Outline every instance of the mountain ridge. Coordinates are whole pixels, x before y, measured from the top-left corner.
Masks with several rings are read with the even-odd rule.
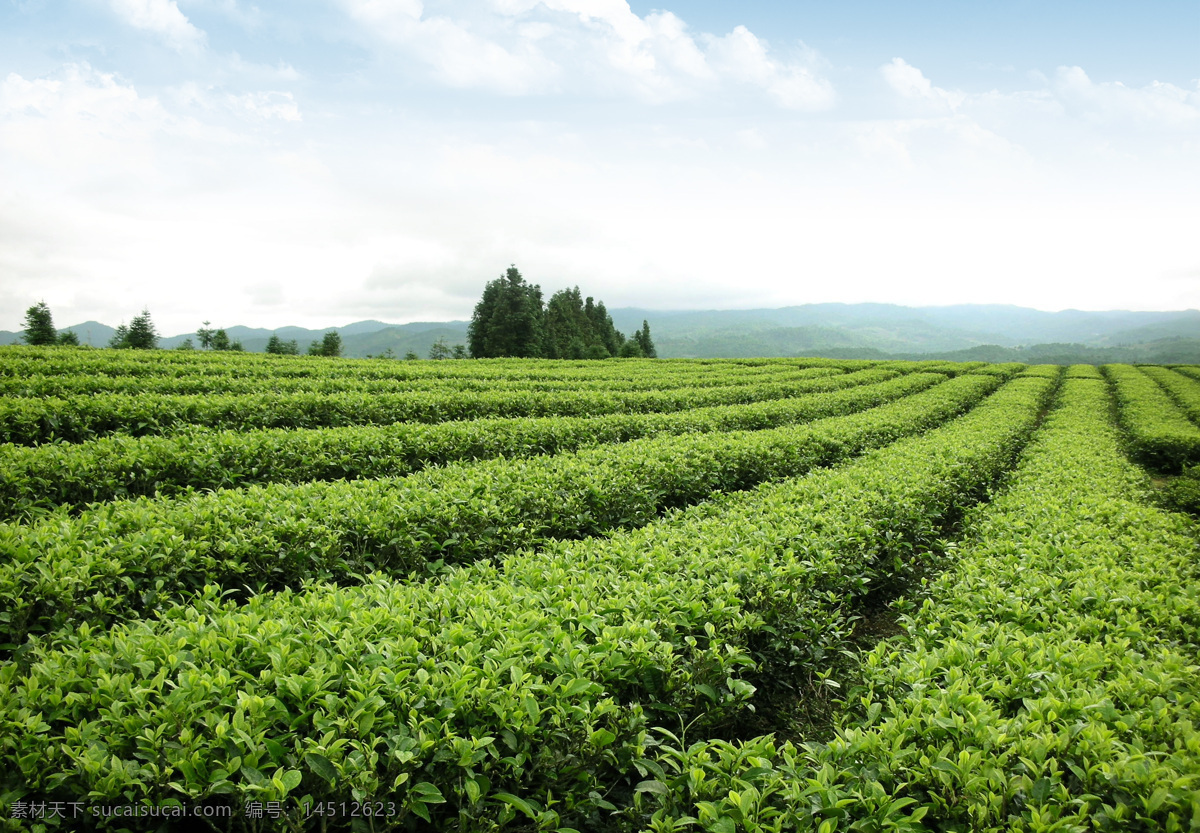
[[[996,355],[998,360],[1037,361],[1013,356],[1061,356],[1063,360],[1130,361],[1200,363],[1200,310],[1162,311],[1043,311],[1012,305],[952,305],[936,307],[908,307],[891,304],[844,304],[832,303],[738,310],[655,310],[624,308],[609,310],[619,331],[630,334],[648,320],[659,355],[665,358],[719,358],[808,356],[906,358]],[[271,329],[238,325],[224,328],[231,339],[252,352],[263,352],[272,333],[285,341],[294,340],[302,353],[331,329],[342,334],[344,355],[351,357],[390,355],[400,358],[411,352],[424,358],[438,338],[450,345],[466,343],[467,321],[391,323],[373,319],[318,329],[290,326]],[[62,328],[76,333],[84,345],[105,346],[114,329],[100,322],[90,321]],[[170,349],[189,338],[198,342],[194,332],[162,337],[159,345]],[[0,343],[19,342],[20,332],[0,331]]]

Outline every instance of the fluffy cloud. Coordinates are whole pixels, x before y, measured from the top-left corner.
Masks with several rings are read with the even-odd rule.
[[[934,105],[937,109],[953,112],[958,109],[966,98],[965,94],[955,91],[949,91],[933,85],[920,69],[909,64],[901,58],[896,57],[888,64],[881,67],[880,71],[887,84],[904,99]]]
[[[1145,126],[1176,128],[1194,128],[1200,124],[1200,82],[1196,82],[1196,89],[1189,90],[1167,83],[1156,82],[1141,88],[1129,87],[1119,82],[1093,82],[1081,67],[1058,67],[1049,89],[1069,113],[1099,124],[1120,124],[1128,127]]]
[[[659,102],[691,98],[723,90],[758,89],[779,107],[802,110],[826,109],[835,99],[832,84],[820,75],[811,56],[787,59],[772,54],[768,44],[741,25],[725,36],[691,32],[682,19],[667,11],[655,11],[641,18],[622,0],[490,0],[474,5],[447,1],[430,8],[416,0],[386,3],[381,0],[342,0],[349,14],[373,34],[424,66],[437,81],[455,87],[484,89],[515,95],[555,93],[596,93]]]
[[[205,34],[195,27],[180,10],[174,0],[110,0],[111,8],[127,23],[135,28],[153,33],[159,36],[170,46],[178,51],[194,50],[204,46]]]

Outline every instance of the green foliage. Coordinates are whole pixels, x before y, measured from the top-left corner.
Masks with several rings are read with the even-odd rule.
[[[444,466],[404,478],[244,489],[168,501],[118,502],[100,506],[70,521],[56,515],[29,527],[0,526],[0,552],[25,554],[12,563],[0,563],[0,595],[12,604],[6,641],[19,643],[27,632],[39,633],[66,626],[78,619],[101,623],[124,615],[130,603],[141,604],[143,613],[205,583],[277,587],[313,577],[346,581],[375,569],[397,574],[425,572],[432,562],[463,563],[562,538],[576,538],[647,523],[664,510],[693,503],[713,493],[731,491],[798,474],[940,422],[968,407],[999,384],[993,377],[966,376],[858,414],[818,420],[806,428],[656,437],[560,455]],[[77,558],[78,546],[92,540],[91,557],[84,563]]]
[[[359,587],[311,586],[299,592],[263,593],[236,604],[210,588],[193,604],[167,608],[162,615],[110,629],[81,626],[31,649],[26,662],[0,667],[0,722],[22,730],[0,733],[1,786],[9,796],[161,798],[280,798],[292,792],[327,801],[390,797],[411,825],[488,829],[531,823],[544,828],[594,829],[610,822],[618,804],[641,811],[671,791],[672,773],[662,765],[667,725],[695,733],[718,732],[745,711],[755,692],[748,677],[817,666],[847,646],[851,613],[844,602],[918,561],[963,506],[986,494],[1034,426],[1053,380],[1016,379],[959,420],[879,450],[847,466],[738,492],[633,531],[509,553],[501,569],[487,564],[447,572],[438,582],[402,583],[375,576]],[[997,378],[978,374],[954,380],[960,394],[996,386]],[[748,814],[765,802],[727,792],[718,797]]]
[[[620,358],[644,358],[645,356],[639,341],[635,339],[629,339],[622,344],[619,351]]]
[[[1102,370],[1112,386],[1120,411],[1121,421],[1126,429],[1131,453],[1139,462],[1162,471],[1179,472],[1183,466],[1200,462],[1200,428],[1191,422],[1164,390],[1141,369],[1126,365],[1105,365]]]
[[[311,342],[308,351],[308,355],[312,356],[333,357],[340,357],[342,352],[342,343],[340,334],[335,331],[330,331],[325,334],[320,342],[315,341]]]
[[[179,351],[190,351],[195,350],[195,346],[190,337],[176,345],[175,349]]]
[[[1200,425],[1200,381],[1194,378],[1166,367],[1145,366],[1139,369],[1162,387],[1193,424]]]
[[[122,321],[115,330],[109,341],[108,346],[115,349],[130,349],[129,336],[129,327]]]
[[[274,355],[298,355],[299,351],[296,340],[283,341],[278,335],[273,333],[269,339],[266,348],[266,353]]]
[[[510,266],[505,275],[487,284],[480,301],[476,305],[468,330],[468,345],[471,356],[475,358],[510,357],[540,357],[546,354],[542,293],[539,286],[526,283],[515,266]]]
[[[53,443],[35,447],[0,449],[0,520],[65,504],[79,507],[92,502],[123,497],[181,494],[188,491],[265,483],[403,476],[428,465],[492,457],[565,452],[589,446],[651,436],[766,428],[851,412],[921,390],[943,380],[940,374],[914,373],[898,377],[896,370],[864,370],[835,379],[853,385],[833,392],[801,394],[781,399],[770,398],[779,388],[763,387],[758,390],[769,398],[740,405],[699,406],[674,412],[568,417],[518,417],[370,427],[212,432],[196,429],[168,436],[129,437],[117,436],[76,444]]]
[[[1122,456],[1108,382],[1130,437],[1177,437],[1192,378],[1187,371],[1004,365],[830,361],[370,362],[207,353],[86,351],[30,346],[0,349],[0,431],[40,446],[0,445],[0,580],[0,794],[11,801],[207,802],[284,801],[289,829],[351,829],[341,820],[301,818],[295,802],[391,801],[393,829],[816,831],[1190,830],[1200,775],[1200,613],[1194,521],[1146,506],[1148,479]],[[744,738],[751,712],[791,686],[804,699],[841,691],[847,712],[823,742]],[[901,619],[903,634],[847,664],[885,599],[945,566]],[[1200,482],[1190,467],[1166,491]]]
[[[1184,512],[1194,515],[1200,516],[1200,466],[1194,466],[1184,471],[1180,476],[1171,480],[1164,488],[1160,496],[1161,501],[1165,507],[1174,511]]]
[[[153,350],[157,349],[159,336],[147,309],[146,308],[127,325],[122,322],[116,329],[109,343],[109,347],[119,349]]]
[[[157,349],[159,336],[147,309],[143,309],[141,313],[133,318],[128,328],[127,339],[128,346],[133,349],[146,350]]]
[[[0,441],[31,444],[61,440],[78,442],[117,432],[138,436],[170,433],[188,425],[214,428],[327,427],[407,421],[429,422],[497,416],[597,415],[624,411],[644,413],[719,404],[736,404],[850,386],[857,382],[836,369],[816,367],[797,372],[797,379],[758,387],[741,384],[714,386],[694,392],[667,388],[606,391],[607,385],[575,392],[569,387],[545,390],[527,385],[509,391],[499,384],[476,390],[439,386],[422,393],[397,393],[412,386],[351,384],[345,391],[314,386],[309,379],[291,394],[263,392],[264,382],[243,378],[214,387],[239,389],[248,393],[198,396],[208,385],[189,387],[189,394],[136,392],[136,386],[125,393],[49,396],[43,391],[26,397],[15,393],[0,401]],[[14,392],[26,390],[30,385],[24,378],[13,385]],[[167,389],[180,386],[177,378],[164,385]],[[96,387],[96,380],[85,380],[82,387]],[[312,373],[312,368],[300,366],[297,373]]]
[[[26,344],[36,346],[51,345],[57,343],[57,335],[53,324],[51,311],[45,302],[41,301],[27,309],[25,317],[24,338]]]
[[[482,298],[476,306],[468,331],[470,354],[476,358],[511,357],[540,357],[562,359],[603,359],[619,355],[636,356],[651,355],[654,349],[622,353],[626,340],[616,329],[604,304],[590,297],[584,299],[578,286],[556,292],[543,307],[541,287],[525,283],[515,266],[508,269],[506,275],[486,285]],[[648,342],[647,324],[643,331]]]
[[[451,358],[452,355],[451,348],[447,345],[444,337],[440,337],[431,347],[429,355],[429,360],[443,360]]]
[[[633,335],[631,340],[636,342],[640,349],[641,355],[650,358],[657,358],[657,353],[650,332],[648,321],[643,320],[642,328]]]
[[[884,643],[863,659],[867,681],[856,719],[827,744],[796,748],[760,738],[741,746],[713,743],[671,748],[664,757],[669,789],[653,809],[650,829],[670,829],[672,820],[735,818],[749,830],[788,817],[801,829],[942,830],[1186,830],[1195,823],[1200,709],[1194,650],[1200,635],[1200,594],[1193,578],[1196,546],[1192,528],[1144,503],[1143,476],[1122,456],[1103,383],[1072,374],[1060,400],[1000,497],[973,514],[957,569],[943,576],[908,620],[903,641]]]
[[[225,351],[230,349],[230,340],[224,328],[219,328],[213,332],[210,344],[212,350],[219,351]]]
[[[197,330],[197,336],[200,342],[201,349],[206,350],[210,349],[216,332],[209,327],[210,322],[206,320],[203,323],[202,327]]]
[[[55,343],[62,346],[79,346],[80,342],[76,333],[70,330],[64,330],[58,333]]]

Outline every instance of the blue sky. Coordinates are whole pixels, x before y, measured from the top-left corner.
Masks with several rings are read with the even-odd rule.
[[[44,298],[61,326],[92,318],[115,324],[147,307],[168,334],[213,324],[328,326],[371,317],[396,322],[468,317],[484,283],[513,263],[548,292],[575,284],[613,307],[740,308],[832,301],[912,304],[1009,303],[1048,309],[1183,309],[1200,303],[1200,5],[1194,2],[634,3],[610,0],[304,0],[288,3],[222,0],[0,0],[0,329],[18,329],[26,306]]]

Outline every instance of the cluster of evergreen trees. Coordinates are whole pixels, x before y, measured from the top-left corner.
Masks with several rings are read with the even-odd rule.
[[[505,275],[487,284],[468,327],[468,347],[473,358],[508,357],[531,357],[561,359],[599,359],[613,357],[657,357],[647,322],[628,339],[617,331],[604,305],[591,297],[583,298],[578,287],[557,291],[545,305],[540,286],[527,283],[515,266],[510,266]]]
[[[79,345],[78,337],[74,332],[67,330],[59,332],[54,327],[51,311],[43,300],[27,309],[25,319],[24,338],[27,344],[34,345]]]

